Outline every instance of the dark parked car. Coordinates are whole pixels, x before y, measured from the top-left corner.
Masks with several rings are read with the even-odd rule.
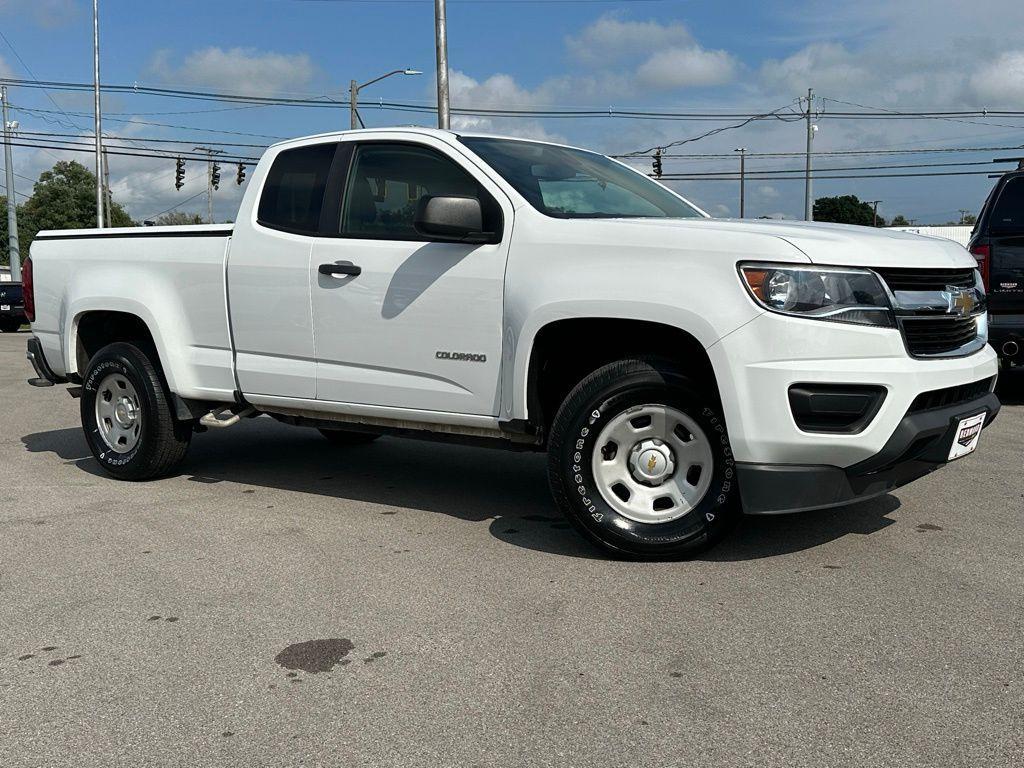
[[[24,313],[22,283],[6,282],[0,282],[0,332],[6,333],[15,332],[27,321]]]
[[[1017,170],[1003,175],[992,190],[981,211],[968,248],[976,257],[987,290],[990,322],[989,339],[1005,366],[1024,365],[1024,170]]]

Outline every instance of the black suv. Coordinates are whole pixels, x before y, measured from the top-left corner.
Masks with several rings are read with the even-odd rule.
[[[27,320],[24,312],[22,284],[13,282],[0,282],[0,332],[8,333],[17,331]]]
[[[989,340],[1005,366],[1024,365],[1024,168],[1002,175],[990,193],[980,213],[968,247],[977,260],[988,294],[989,320]]]

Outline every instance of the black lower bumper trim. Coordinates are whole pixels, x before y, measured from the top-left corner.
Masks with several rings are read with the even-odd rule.
[[[906,415],[879,454],[845,469],[826,465],[785,465],[737,463],[737,474],[744,510],[749,514],[780,514],[840,506],[881,495],[921,477],[945,465],[960,419],[986,412],[985,428],[992,423],[1001,406],[995,394],[988,393],[967,403]]]
[[[38,377],[27,381],[30,385],[38,387],[46,387],[58,384],[67,383],[67,379],[56,375],[49,366],[43,353],[39,340],[34,336],[28,340],[26,357],[31,363]]]

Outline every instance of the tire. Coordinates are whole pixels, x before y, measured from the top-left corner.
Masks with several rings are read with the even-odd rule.
[[[22,324],[20,320],[8,318],[0,319],[0,332],[7,333],[15,333],[19,331]]]
[[[690,557],[719,541],[739,517],[740,507],[733,459],[724,422],[716,398],[704,393],[673,364],[654,360],[627,359],[608,364],[586,377],[567,396],[553,420],[548,445],[548,475],[554,499],[569,521],[588,539],[617,556],[651,559]]]
[[[352,446],[368,444],[378,439],[381,435],[377,433],[340,429],[320,429],[318,430],[330,443],[341,446]]]
[[[161,373],[146,352],[131,344],[115,343],[102,348],[90,361],[84,378],[81,400],[81,417],[86,439],[94,456],[106,472],[119,479],[135,481],[152,479],[168,474],[181,462],[187,451],[192,432],[191,425],[174,418],[167,387]]]

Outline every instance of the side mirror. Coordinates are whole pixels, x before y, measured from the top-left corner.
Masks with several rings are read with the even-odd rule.
[[[452,196],[422,196],[419,201],[414,221],[415,230],[419,233],[436,239],[455,242],[478,243],[489,242],[493,237],[493,233],[483,232],[482,211],[480,201],[474,197]]]

